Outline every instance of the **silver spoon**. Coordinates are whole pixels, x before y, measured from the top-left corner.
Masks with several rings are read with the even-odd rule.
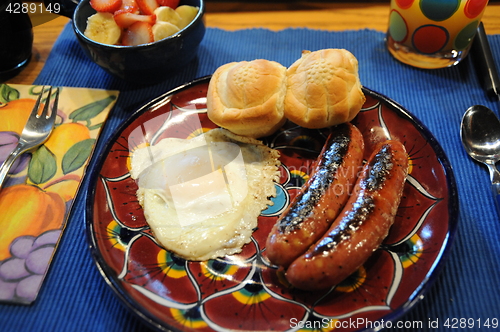
[[[485,164],[488,168],[492,185],[492,189],[498,213],[500,214],[500,173],[495,164],[500,160],[500,121],[491,109],[481,105],[473,105],[465,113],[462,119],[461,128],[461,138],[463,146],[469,155],[474,159]]]

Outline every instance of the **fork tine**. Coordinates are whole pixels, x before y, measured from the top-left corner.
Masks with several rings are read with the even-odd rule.
[[[43,86],[41,92],[36,101],[31,113],[30,117],[34,116],[38,117],[39,107],[41,100],[43,96],[45,90],[45,86]]]
[[[40,117],[44,117],[51,120],[55,119],[57,112],[58,102],[60,89],[57,87],[54,92],[55,98],[52,104],[52,107],[50,111],[50,115],[48,114],[51,102],[52,96],[53,98],[52,90],[53,86],[49,86],[46,101],[43,108],[42,113],[38,116]],[[42,90],[40,94],[39,99],[45,94],[46,90],[46,86],[43,86]],[[38,99],[35,106],[36,107],[40,106],[39,105]]]
[[[51,113],[50,118],[51,120],[55,120],[57,113],[58,103],[60,90],[58,86],[55,91],[55,99],[52,105]]]
[[[47,119],[49,118],[48,113],[50,105],[50,101],[52,93],[52,86],[49,86],[47,97],[42,112],[39,117],[44,117]],[[41,97],[45,92],[44,90],[45,86],[42,88]]]

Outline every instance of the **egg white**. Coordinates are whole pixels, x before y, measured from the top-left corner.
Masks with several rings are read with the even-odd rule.
[[[206,260],[240,252],[244,244],[248,243],[261,211],[271,204],[270,197],[277,195],[274,182],[279,179],[279,153],[257,140],[236,135],[224,129],[214,129],[191,139],[165,138],[155,145],[137,149],[132,155],[130,174],[138,183],[137,197],[143,208],[145,217],[157,241],[165,248],[186,259],[193,260]]]

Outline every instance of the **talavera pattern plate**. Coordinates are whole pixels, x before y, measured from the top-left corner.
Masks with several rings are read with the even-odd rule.
[[[367,156],[377,141],[388,138],[402,140],[411,158],[409,174],[394,226],[383,244],[359,270],[339,285],[320,292],[308,292],[291,289],[266,257],[265,244],[268,233],[278,217],[306,180],[312,163],[317,157],[325,140],[325,131],[305,129],[289,123],[272,136],[264,139],[265,144],[281,151],[281,177],[274,204],[262,212],[251,241],[238,255],[202,262],[189,262],[159,247],[152,235],[136,197],[137,184],[129,175],[129,155],[135,148],[156,143],[166,137],[187,138],[216,127],[206,116],[206,93],[210,77],[205,77],[175,89],[157,98],[135,112],[111,139],[92,172],[86,211],[86,228],[93,256],[103,277],[127,306],[152,327],[164,331],[325,331],[340,328],[344,331],[395,327],[402,315],[420,299],[434,279],[449,249],[456,229],[458,202],[455,182],[448,160],[434,137],[418,120],[396,103],[377,93],[365,88],[367,100],[354,122],[364,135]]]

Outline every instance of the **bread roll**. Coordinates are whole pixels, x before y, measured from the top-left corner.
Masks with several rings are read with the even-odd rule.
[[[315,52],[303,51],[302,57],[290,66],[287,71],[287,92],[285,100],[285,116],[293,122],[305,128],[322,128],[350,121],[357,115],[365,101],[365,97],[361,89],[361,85],[358,74],[358,62],[352,53],[343,49],[324,49]]]
[[[284,116],[284,100],[286,92],[286,68],[277,62],[260,59],[251,61],[233,62],[219,67],[213,75],[210,81],[207,94],[207,112],[209,119],[219,126],[227,129],[234,133],[244,136],[255,138],[263,137],[271,134],[281,127],[286,120]]]

